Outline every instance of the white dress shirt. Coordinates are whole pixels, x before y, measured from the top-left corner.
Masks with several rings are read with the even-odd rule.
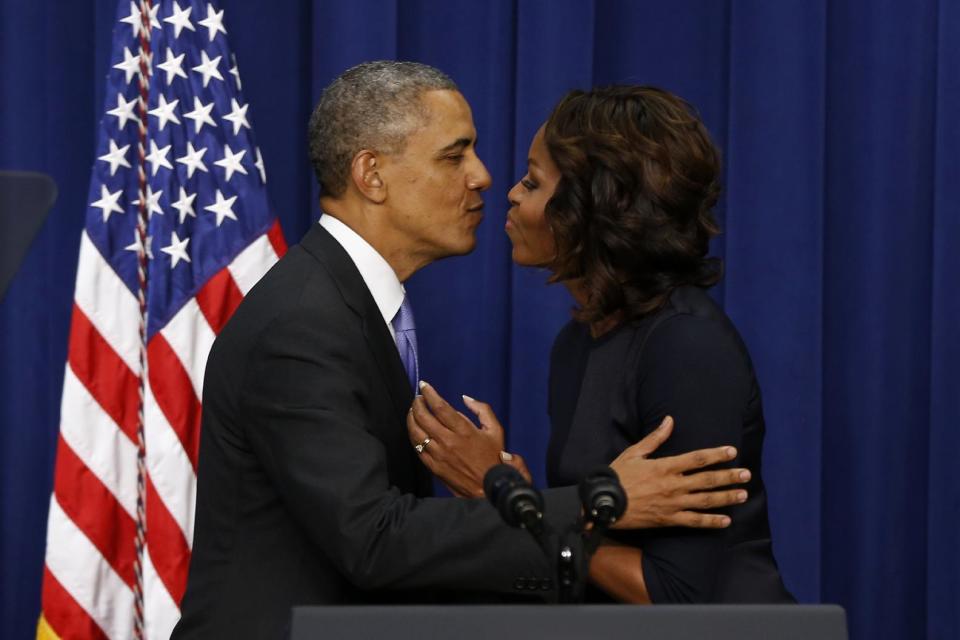
[[[320,223],[337,241],[347,253],[355,265],[382,315],[391,336],[397,342],[392,321],[402,304],[405,294],[405,289],[388,263],[368,242],[343,222],[329,214],[323,214],[320,219]]]

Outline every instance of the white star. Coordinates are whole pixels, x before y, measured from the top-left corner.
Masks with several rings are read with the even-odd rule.
[[[213,163],[225,169],[226,175],[226,180],[229,181],[235,171],[247,175],[247,170],[241,165],[241,161],[247,150],[241,150],[237,153],[233,153],[229,145],[224,144],[224,158]]]
[[[137,102],[136,98],[126,103],[122,93],[117,93],[117,107],[107,112],[108,115],[112,115],[118,117],[118,128],[122,130],[128,120],[137,120],[137,116],[134,115],[134,109]]]
[[[236,87],[238,92],[242,90],[238,66],[235,55],[231,54],[231,58],[233,65],[229,71],[235,78]]]
[[[174,0],[173,5],[173,9],[174,13],[167,17],[163,21],[174,25],[175,34],[175,38],[178,38],[183,28],[185,28],[191,31],[195,31],[194,25],[190,22],[189,17],[193,7],[189,7],[185,10],[181,10],[179,4]]]
[[[211,4],[207,3],[207,18],[197,23],[207,28],[209,32],[209,40],[212,42],[215,38],[218,31],[222,32],[226,35],[226,29],[223,27],[222,23],[224,11],[215,12]]]
[[[211,60],[205,51],[201,51],[202,63],[191,69],[203,75],[203,87],[206,88],[211,77],[217,78],[222,81],[223,77],[217,68],[222,56],[218,56]]]
[[[160,6],[160,2],[156,2],[150,9],[150,16],[149,20],[151,29],[162,29],[160,22],[158,18],[158,13]]]
[[[110,164],[110,175],[113,176],[120,165],[131,169],[130,163],[125,159],[125,155],[130,146],[129,144],[119,149],[114,140],[110,139],[109,142],[110,152],[97,158]]]
[[[159,204],[159,200],[163,192],[162,190],[154,193],[149,185],[147,185],[147,194],[146,192],[147,199],[148,217],[152,217],[153,212],[163,216],[165,214]],[[140,204],[140,200],[138,199],[132,202],[135,206]]]
[[[178,76],[184,78],[188,78],[182,67],[182,63],[186,54],[183,53],[175,57],[171,49],[167,46],[166,51],[166,61],[156,66],[166,72],[166,82],[168,85],[172,82],[173,78]]]
[[[171,243],[169,246],[160,248],[163,252],[171,256],[171,270],[182,260],[190,264],[191,260],[187,253],[186,248],[191,238],[187,237],[181,240],[174,230],[171,234]]]
[[[111,212],[124,213],[123,209],[119,206],[118,201],[122,193],[122,188],[111,194],[106,186],[107,185],[101,184],[101,198],[90,204],[90,206],[100,208],[102,211],[103,222],[107,222]]]
[[[135,2],[131,1],[130,4],[130,8],[131,12],[129,16],[120,20],[121,23],[126,23],[132,25],[132,33],[133,37],[137,36],[139,32],[141,24],[142,24],[140,11]]]
[[[214,101],[204,106],[198,97],[194,96],[194,111],[184,113],[184,117],[194,120],[195,128],[195,133],[199,133],[205,123],[213,127],[217,126],[215,122],[209,115],[214,105]]]
[[[188,194],[182,186],[180,186],[180,199],[170,205],[179,211],[179,221],[181,225],[189,215],[191,217],[196,217],[195,211],[193,206],[193,202],[197,194]]]
[[[123,248],[126,250],[133,251],[139,255],[142,248],[142,245],[140,241],[140,236],[138,230],[134,228],[134,242]],[[151,260],[153,259],[152,248],[152,237],[148,235],[146,238],[146,257]]]
[[[229,218],[233,220],[238,220],[232,209],[232,205],[238,196],[233,196],[225,200],[219,189],[215,192],[216,202],[208,206],[204,207],[205,210],[210,211],[216,214],[216,223],[219,228],[224,218]]]
[[[187,153],[182,157],[176,159],[176,162],[184,164],[187,168],[187,176],[189,179],[197,168],[204,172],[209,172],[202,160],[203,156],[207,150],[205,147],[198,150],[194,149],[192,142],[187,142]]]
[[[161,132],[169,120],[180,125],[180,121],[174,112],[179,102],[178,99],[168,103],[164,95],[161,92],[158,102],[158,106],[152,110],[148,110],[148,114],[158,118],[158,127]]]
[[[254,163],[260,174],[261,180],[265,185],[266,182],[265,167],[259,146],[256,149],[256,162]]]
[[[249,103],[241,107],[235,98],[231,98],[231,104],[232,110],[230,113],[223,116],[224,119],[232,122],[234,127],[234,135],[237,135],[242,127],[251,128],[246,118],[246,113],[249,107]]]
[[[173,168],[167,157],[171,148],[171,144],[159,149],[154,140],[150,140],[150,145],[151,151],[145,158],[151,165],[152,171],[151,175],[155,176],[160,167],[164,167],[172,170]]]
[[[133,37],[137,37],[141,31],[142,25],[141,11],[135,2],[130,1],[130,15],[120,20],[121,23],[131,24]],[[150,24],[151,28],[159,29],[160,25],[157,14],[159,7],[159,2],[150,8]]]
[[[119,69],[125,72],[125,82],[129,84],[134,75],[138,75],[140,70],[140,55],[133,56],[128,47],[124,47],[124,61],[113,65],[113,68]]]

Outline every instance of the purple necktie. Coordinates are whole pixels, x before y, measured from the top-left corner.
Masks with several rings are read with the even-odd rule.
[[[417,392],[417,387],[419,380],[419,369],[417,353],[417,342],[413,312],[408,297],[404,297],[402,304],[391,323],[395,332],[397,348],[415,395]]]

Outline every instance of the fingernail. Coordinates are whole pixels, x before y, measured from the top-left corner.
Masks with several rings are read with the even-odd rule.
[[[737,452],[736,448],[732,447],[727,447],[726,452],[726,453],[729,458],[733,458],[737,456]]]
[[[505,451],[501,451],[500,456],[501,460],[505,462],[513,460],[513,455]]]
[[[476,402],[475,399],[465,394],[462,394],[462,397],[465,403]]]
[[[724,527],[729,526],[731,522],[731,518],[725,516],[721,518],[721,522]]]
[[[747,492],[745,491],[740,491],[742,492],[738,492],[737,497],[738,502],[745,502],[747,499]]]
[[[426,387],[429,386],[427,382],[423,380],[420,380],[418,386],[421,391]]]
[[[739,473],[739,477],[741,481],[746,481],[750,480],[751,476],[751,474],[749,470],[744,470]]]

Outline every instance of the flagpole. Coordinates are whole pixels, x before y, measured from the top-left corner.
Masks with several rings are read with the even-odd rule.
[[[147,292],[148,277],[147,230],[149,219],[146,166],[148,123],[149,93],[151,74],[151,0],[140,0],[141,24],[139,38],[139,91],[137,104],[139,132],[138,139],[138,210],[137,233],[139,242],[138,261],[138,298],[140,314],[139,323],[140,350],[139,357],[137,445],[137,486],[135,555],[134,571],[135,575],[134,594],[134,637],[138,640],[144,639],[143,563],[146,537],[146,464],[145,419],[144,413],[147,358],[147,321],[148,317]]]

